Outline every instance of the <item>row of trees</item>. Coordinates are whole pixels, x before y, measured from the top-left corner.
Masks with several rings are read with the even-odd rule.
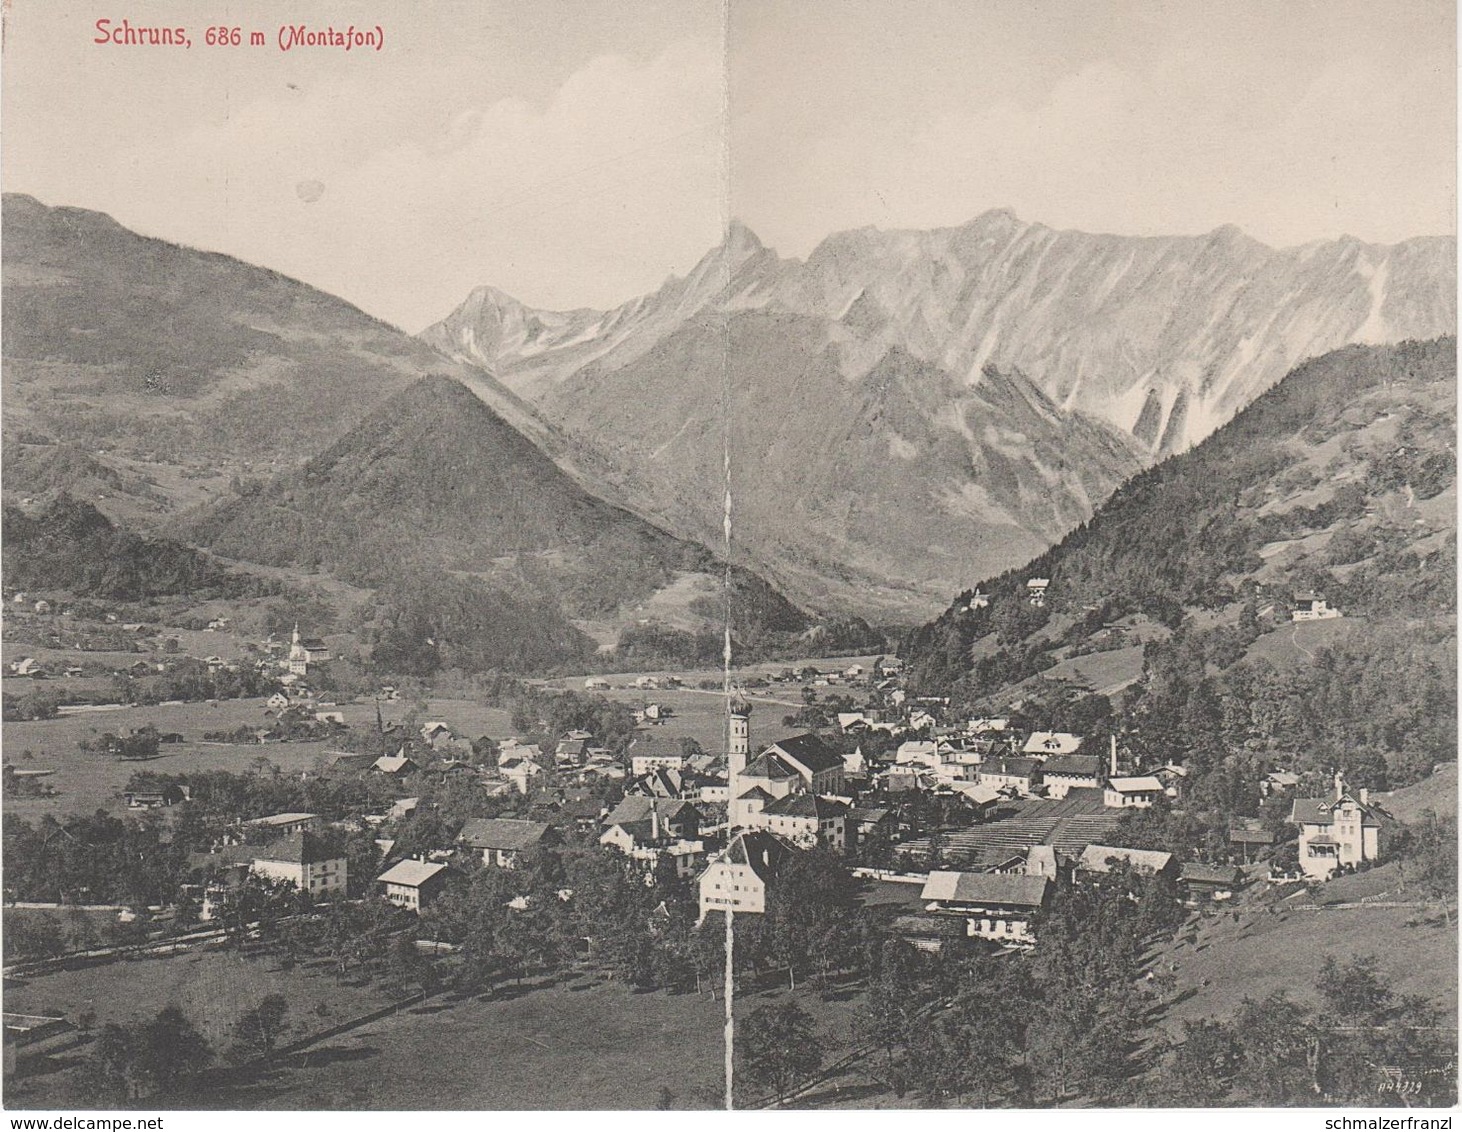
[[[873,1050],[869,1061],[877,1078],[902,1098],[913,1092],[930,1105],[973,1103],[980,1106],[1058,1103],[1073,1095],[1106,1104],[1131,1103],[1134,1079],[1147,1065],[1137,1054],[1142,1028],[1154,1003],[1151,991],[1139,986],[1142,956],[1152,942],[1169,936],[1183,916],[1171,881],[1118,870],[1094,885],[1060,887],[1049,910],[1037,922],[1040,946],[1029,956],[954,955],[927,956],[894,939],[881,945],[857,1033]]]
[[[1186,1021],[1182,1040],[1165,1065],[1158,1102],[1187,1106],[1360,1104],[1377,1107],[1451,1107],[1457,1101],[1456,1032],[1426,1000],[1398,995],[1383,982],[1375,956],[1361,956],[1344,966],[1327,956],[1313,984],[1319,1007],[1296,1001],[1281,990],[1259,1001],[1246,999],[1230,1021]]]

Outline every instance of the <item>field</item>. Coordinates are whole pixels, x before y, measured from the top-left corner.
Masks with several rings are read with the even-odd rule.
[[[719,687],[723,675],[717,668],[679,671],[655,670],[653,674],[675,676],[687,685],[679,689],[640,689],[632,686],[637,673],[607,674],[611,689],[595,693],[638,708],[653,703],[670,708],[674,715],[648,733],[671,738],[690,737],[710,753],[722,751],[725,741],[725,702]],[[752,718],[753,746],[787,733],[781,719],[801,709],[804,683],[796,682],[743,690],[755,709]],[[733,681],[739,684],[752,679],[768,677],[789,668],[799,670],[810,665],[822,671],[842,671],[856,664],[868,671],[875,657],[862,656],[761,663],[733,670]],[[866,686],[839,684],[814,689],[822,697],[847,693],[859,701],[866,693]],[[549,689],[583,690],[584,677],[570,677],[544,682]],[[695,685],[708,681],[716,683],[715,691],[697,689]]]
[[[1342,964],[1357,956],[1376,954],[1388,984],[1397,995],[1419,995],[1455,1017],[1457,1006],[1457,928],[1442,921],[1439,911],[1412,907],[1363,907],[1300,911],[1285,906],[1309,902],[1303,892],[1270,913],[1263,904],[1249,903],[1233,910],[1200,921],[1195,940],[1181,937],[1158,956],[1157,970],[1166,970],[1174,963],[1177,991],[1189,994],[1165,1015],[1174,1028],[1184,1019],[1229,1016],[1245,996],[1256,1000],[1283,989],[1296,999],[1314,1003],[1313,981],[1324,956],[1331,955]],[[1379,869],[1335,882],[1367,881],[1366,889],[1381,889],[1388,900],[1407,900],[1415,897],[1393,891],[1398,878],[1393,870]],[[1357,899],[1363,896],[1359,889],[1347,893],[1338,889],[1334,895]]]
[[[408,1010],[325,1042],[293,1059],[292,1067],[229,1097],[230,1106],[281,1109],[572,1109],[626,1110],[655,1108],[668,1088],[670,1108],[719,1108],[722,1098],[722,1002],[705,994],[636,993],[622,984],[582,978],[517,994],[508,986],[498,996]],[[797,1000],[818,1017],[821,1028],[839,1048],[847,1041],[851,1003],[822,1001],[820,996],[799,989]],[[774,998],[777,992],[738,1000],[738,1015]],[[749,1086],[748,1098],[760,1099],[759,1091]]]
[[[93,1011],[98,1025],[111,1021],[127,1023],[151,1017],[165,1005],[178,1005],[217,1050],[227,1049],[236,1020],[269,993],[284,994],[290,1003],[284,1040],[317,1031],[390,1001],[379,989],[341,984],[322,965],[301,965],[285,973],[271,961],[244,958],[233,952],[197,951],[169,958],[132,960],[6,982],[3,1005],[7,1012],[62,1015],[74,1023],[82,1012]],[[74,1069],[6,1082],[6,1101],[12,1107],[44,1107],[81,1103]]]
[[[164,1005],[177,1004],[214,1044],[226,1043],[236,1019],[269,993],[283,993],[290,1001],[290,1031],[303,1035],[390,1001],[380,990],[339,983],[325,964],[315,961],[283,972],[272,959],[242,957],[238,952],[195,950],[178,956],[128,960],[6,982],[4,1001],[7,1012],[63,1015],[73,1020],[84,1011],[94,1011],[99,1022],[134,1022],[151,1016]]]
[[[1142,677],[1144,648],[1141,644],[1118,649],[1087,654],[1062,661],[1041,673],[1045,679],[1066,681],[1090,689],[1096,694],[1110,696],[1138,681]]]
[[[260,726],[267,724],[265,701],[258,698],[74,713],[54,720],[5,724],[4,739],[6,760],[24,769],[54,769],[57,773],[43,780],[59,792],[55,798],[4,798],[4,813],[33,819],[45,813],[69,813],[124,809],[120,793],[132,774],[140,770],[173,773],[220,769],[242,772],[261,755],[288,773],[311,769],[330,745],[327,741],[238,745],[201,743],[203,732],[231,730],[241,725]],[[140,762],[120,761],[100,753],[80,751],[79,742],[108,731],[121,734],[150,723],[163,732],[184,734],[184,743],[162,745],[157,759]],[[486,733],[500,739],[513,733],[508,713],[465,700],[430,700],[424,719],[443,720],[457,733],[473,738]],[[375,704],[367,702],[339,706],[348,723],[357,729],[375,726]],[[389,720],[407,710],[403,702],[382,703],[382,714]]]
[[[514,735],[509,711],[488,707],[474,701],[461,699],[432,698],[427,701],[427,708],[420,721],[441,721],[447,724],[458,738],[476,739],[484,734],[498,740]],[[326,710],[340,711],[351,728],[359,729],[375,727],[376,709],[374,701],[365,700],[360,702],[342,704]],[[388,724],[401,718],[409,708],[405,701],[381,701],[381,715]]]
[[[1259,637],[1246,651],[1245,660],[1266,660],[1279,669],[1314,663],[1315,650],[1341,640],[1367,622],[1362,618],[1342,618],[1337,619],[1292,623],[1284,625]]]

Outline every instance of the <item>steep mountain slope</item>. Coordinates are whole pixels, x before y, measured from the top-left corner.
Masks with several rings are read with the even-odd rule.
[[[160,516],[225,494],[231,482],[283,470],[314,454],[393,394],[430,373],[460,377],[503,417],[571,467],[572,448],[531,410],[482,371],[456,365],[405,333],[303,283],[231,258],[139,236],[99,212],[45,205],[27,196],[6,194],[3,201],[3,373],[6,491],[12,498],[65,488],[124,518],[158,525]]]
[[[1318,590],[1350,618],[1406,619],[1450,625],[1455,611],[1456,529],[1456,339],[1445,338],[1383,347],[1348,347],[1303,364],[1203,443],[1136,476],[1060,543],[1024,566],[983,582],[981,602],[966,590],[941,616],[912,635],[902,650],[916,685],[928,690],[962,687],[969,693],[1030,675],[1062,657],[1109,635],[1106,626],[1135,613],[1175,626],[1192,613],[1263,615],[1286,630],[1295,593]],[[1044,607],[1030,605],[1025,582],[1035,576],[1051,581]]]
[[[636,361],[607,371],[592,364],[561,386],[562,425],[570,432],[620,436],[620,457],[657,483],[693,533],[710,538],[718,516],[699,508],[703,487],[721,473],[721,404],[707,405],[707,389],[686,376],[722,368],[727,385],[736,529],[754,559],[796,591],[825,606],[864,600],[874,580],[899,579],[930,585],[960,584],[1004,565],[1010,553],[1034,554],[1081,520],[1138,464],[1120,437],[1093,421],[1062,413],[1020,375],[989,371],[977,387],[963,388],[938,369],[893,346],[850,379],[846,360],[859,346],[808,317],[745,311],[726,318],[709,316],[682,327]]]
[[[729,363],[751,391],[737,412],[776,425],[780,443],[753,445],[741,460],[770,485],[794,483],[831,493],[798,496],[798,511],[822,515],[799,533],[782,524],[746,528],[749,550],[758,561],[818,600],[923,609],[949,580],[979,578],[994,563],[1013,565],[1078,519],[1136,467],[1202,439],[1304,358],[1352,341],[1390,341],[1450,332],[1455,325],[1455,243],[1436,237],[1383,248],[1349,239],[1276,251],[1229,227],[1198,237],[1134,238],[1056,231],[1001,211],[984,214],[963,227],[920,232],[861,230],[831,235],[803,262],[780,259],[738,223],[689,275],[611,311],[537,312],[488,287],[421,336],[444,353],[489,371],[577,438],[614,456],[608,477],[643,509],[682,531],[705,529],[717,522],[715,499],[703,490],[704,462],[677,430],[719,420],[726,357],[714,344],[721,333],[739,353]],[[828,446],[823,400],[852,389],[873,430],[859,457]],[[834,520],[865,479],[901,481],[882,495],[900,500],[897,522],[838,525]],[[1043,401],[1032,433],[984,417],[985,401],[1005,397],[996,374],[1021,382]],[[908,417],[907,383],[862,385],[889,356],[921,364],[918,424]],[[830,375],[796,406],[806,418],[786,418],[787,386],[818,367]],[[918,443],[951,429],[967,439],[966,474],[952,477],[947,445]],[[909,529],[937,545],[934,554],[910,553]],[[1067,469],[1055,469],[1043,453],[1068,452]],[[1031,500],[1027,484],[1043,482],[1045,501]]]
[[[138,236],[103,215],[8,195],[4,201],[4,486],[7,499],[41,501],[67,492],[123,524],[213,546],[228,557],[296,571],[320,569],[377,591],[377,610],[364,633],[399,671],[426,672],[441,666],[541,668],[581,658],[640,618],[635,605],[671,587],[690,596],[673,605],[682,625],[720,625],[720,568],[713,554],[677,539],[579,485],[603,482],[592,451],[581,450],[489,375],[443,357],[422,342],[302,283],[236,260]],[[805,616],[757,577],[738,571],[734,612],[742,640],[805,629]],[[572,623],[592,619],[597,641]]]
[[[714,556],[586,493],[462,384],[439,377],[423,379],[392,397],[331,446],[298,469],[224,503],[190,522],[186,531],[193,540],[227,556],[278,565],[327,570],[357,584],[383,587],[415,571],[445,571],[475,577],[503,592],[526,595],[571,617],[597,617],[644,598],[685,575],[716,572]],[[801,630],[807,620],[760,580],[738,571],[737,625],[743,633]]]

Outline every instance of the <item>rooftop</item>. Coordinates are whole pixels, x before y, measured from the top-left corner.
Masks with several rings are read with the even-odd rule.
[[[813,733],[806,733],[777,741],[768,748],[768,752],[779,752],[793,760],[813,774],[842,766],[842,756],[819,736]]]
[[[418,887],[446,871],[446,866],[439,863],[431,863],[413,859],[407,859],[398,862],[377,878],[378,882],[414,887]]]
[[[549,828],[548,823],[506,818],[476,818],[466,821],[458,835],[458,840],[475,849],[486,849],[514,851],[524,849],[540,841]]]
[[[921,893],[921,899],[945,903],[1027,907],[1033,908],[1040,907],[1045,899],[1050,883],[1047,877],[1008,873],[998,874],[976,872],[932,871]]]
[[[1171,853],[1091,844],[1082,853],[1078,861],[1078,868],[1087,872],[1105,873],[1112,870],[1112,860],[1129,865],[1140,872],[1157,873],[1168,867],[1173,858]]]
[[[318,836],[309,832],[300,832],[278,840],[256,850],[253,855],[254,860],[285,861],[293,863],[315,863],[343,858],[343,854],[332,849]]]

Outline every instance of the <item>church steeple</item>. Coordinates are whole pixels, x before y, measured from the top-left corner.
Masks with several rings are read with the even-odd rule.
[[[300,636],[298,622],[296,619],[293,630],[291,641],[292,645],[298,645],[300,642]]]
[[[733,808],[738,791],[738,778],[746,766],[749,758],[750,742],[749,720],[752,710],[752,706],[738,687],[728,703],[728,740],[727,745],[728,767],[728,780]]]

